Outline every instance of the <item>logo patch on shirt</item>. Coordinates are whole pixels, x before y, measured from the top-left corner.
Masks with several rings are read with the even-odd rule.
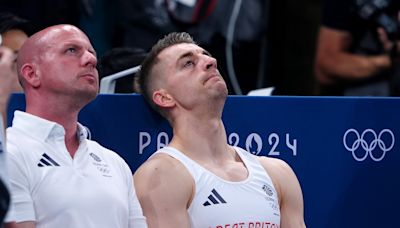
[[[102,161],[98,156],[93,153],[88,154],[97,162],[101,162]]]
[[[264,184],[262,187],[262,189],[265,193],[266,194],[265,198],[268,202],[269,206],[275,211],[276,211],[276,215],[274,212],[275,215],[279,216],[279,204],[276,198],[275,196],[274,198],[274,192],[273,188],[269,185],[268,184]]]
[[[109,167],[99,156],[93,153],[89,153],[89,154],[93,159],[94,161],[92,163],[97,169],[104,177],[112,177],[110,168]]]
[[[208,196],[208,200],[206,200],[203,204],[203,206],[207,206],[221,204],[225,204],[226,202],[220,194],[214,189],[210,192],[212,193]]]
[[[274,194],[272,188],[272,187],[267,184],[264,184],[262,188],[263,190],[268,196],[272,196]]]
[[[45,153],[43,153],[42,156],[37,165],[38,167],[53,166],[60,166],[57,162]]]

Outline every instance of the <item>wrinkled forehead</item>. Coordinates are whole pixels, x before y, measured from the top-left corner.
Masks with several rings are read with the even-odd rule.
[[[166,48],[162,51],[159,53],[158,58],[157,57],[159,63],[162,63],[169,66],[176,64],[178,60],[187,55],[191,53],[195,54],[196,53],[202,53],[206,52],[204,49],[195,44],[191,43],[179,43],[181,44],[176,44]]]

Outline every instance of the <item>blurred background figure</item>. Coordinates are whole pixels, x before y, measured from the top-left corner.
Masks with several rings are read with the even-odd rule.
[[[277,1],[263,0],[209,0],[205,1],[195,0],[118,0],[114,1],[102,0],[0,0],[0,11],[12,12],[28,20],[39,29],[52,25],[64,23],[75,25],[83,30],[91,39],[99,58],[113,48],[120,47],[140,48],[148,52],[152,44],[169,32],[176,31],[187,31],[197,40],[199,44],[208,49],[219,60],[219,67],[228,85],[230,94],[236,94],[240,86],[241,93],[246,95],[248,91],[269,87],[274,87],[274,95],[314,95],[315,81],[313,69],[315,46],[321,11],[321,0],[281,0]],[[235,89],[231,78],[237,78]]]
[[[9,13],[0,12],[0,227],[2,227],[3,221],[6,217],[9,208],[10,196],[8,191],[9,185],[5,151],[6,148],[5,143],[5,138],[4,127],[7,126],[7,106],[10,95],[14,92],[23,92],[23,91],[18,79],[16,59],[18,52],[24,42],[33,31],[33,27],[28,22],[28,21]],[[10,221],[5,221],[9,224],[4,227],[9,228],[15,227],[15,223],[8,223]]]
[[[268,50],[266,46],[266,36],[268,20],[269,1],[261,0],[223,0],[215,1],[152,0],[137,0],[133,1],[119,0],[121,14],[118,22],[122,45],[137,48],[143,48],[148,52],[153,44],[165,35],[173,31],[185,31],[191,34],[198,43],[210,52],[215,58],[220,59],[219,68],[228,85],[230,94],[246,94],[251,90],[265,86],[267,79],[266,69]]]
[[[106,52],[100,59],[98,63],[99,77],[100,80],[105,77],[140,65],[144,58],[146,54],[145,50],[126,47],[122,47],[120,48],[114,48]],[[139,89],[137,79],[134,73],[120,78],[116,80],[115,89],[115,93],[138,93]]]
[[[14,79],[14,75],[13,63],[15,58],[13,52],[9,48],[5,47],[0,47],[0,227],[2,227],[3,221],[7,213],[9,206],[10,200],[8,174],[6,162],[5,148],[5,141],[4,128],[6,121],[6,116],[7,106],[10,95],[12,91],[12,86]],[[1,34],[0,36],[0,44],[1,42]]]
[[[2,37],[2,41],[1,45],[10,48],[15,54],[15,60],[19,50],[25,41],[29,36],[33,34],[34,28],[31,23],[27,20],[19,17],[11,13],[5,12],[0,12],[0,33]],[[18,80],[17,73],[16,62],[14,61],[13,67],[14,79],[12,85],[12,92],[23,92],[22,88]]]
[[[316,55],[315,68],[316,78],[322,86],[319,94],[326,95],[369,96],[400,96],[400,68],[398,58],[399,51],[396,45],[400,40],[399,18],[400,4],[399,0],[324,0],[322,23],[319,33]]]

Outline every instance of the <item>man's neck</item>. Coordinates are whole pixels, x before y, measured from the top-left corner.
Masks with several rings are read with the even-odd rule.
[[[220,118],[204,121],[204,122],[187,119],[189,121],[182,125],[174,126],[174,136],[170,144],[170,145],[183,153],[191,159],[219,177],[228,181],[244,181],[249,175],[244,163],[234,149],[228,145],[225,129],[222,121]]]
[[[226,153],[229,148],[226,135],[225,128],[221,119],[219,118],[204,120],[203,121],[196,119],[186,118],[182,118],[182,121],[174,124],[173,129],[173,138],[170,145],[180,150],[188,156],[195,160],[219,159],[224,160],[228,154]]]

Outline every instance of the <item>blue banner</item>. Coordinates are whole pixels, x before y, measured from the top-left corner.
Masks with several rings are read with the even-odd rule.
[[[280,158],[289,163],[297,175],[303,190],[305,209],[305,219],[308,227],[399,227],[397,217],[400,211],[400,166],[395,163],[400,162],[399,145],[396,141],[400,132],[400,98],[290,97],[256,97],[234,96],[228,98],[224,111],[223,118],[227,132],[228,142],[232,145],[237,145],[254,154]],[[157,149],[166,145],[171,138],[171,130],[169,124],[147,106],[140,95],[99,95],[97,99],[82,110],[79,120],[90,129],[92,138],[106,147],[115,151],[125,158],[133,171]],[[24,110],[24,95],[14,95],[10,101],[9,120],[14,109]]]

